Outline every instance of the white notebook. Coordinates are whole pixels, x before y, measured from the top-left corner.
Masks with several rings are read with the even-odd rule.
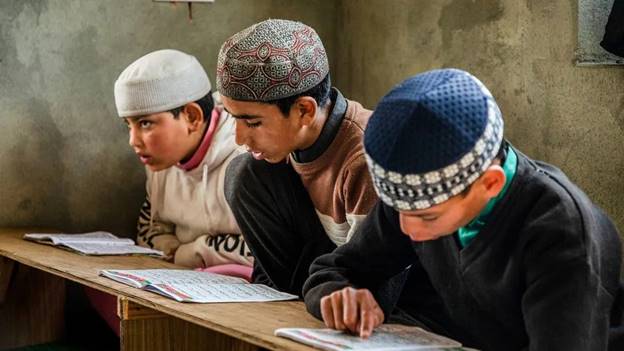
[[[320,349],[330,351],[393,351],[439,350],[468,350],[461,347],[460,343],[451,339],[426,331],[418,327],[393,324],[383,324],[374,330],[371,336],[366,339],[340,331],[326,328],[280,328],[274,331],[276,336],[284,337]]]
[[[86,255],[141,255],[164,256],[161,251],[143,247],[136,245],[132,239],[124,238],[120,238],[110,233],[101,231],[78,234],[48,233],[29,233],[24,235],[24,239],[40,243],[47,244],[64,248]]]
[[[214,273],[181,269],[142,269],[138,270],[100,270],[100,275],[131,286],[160,294],[180,302],[210,303],[227,302],[258,302],[279,301],[297,299],[296,295],[281,292],[261,284],[250,284],[244,279]]]

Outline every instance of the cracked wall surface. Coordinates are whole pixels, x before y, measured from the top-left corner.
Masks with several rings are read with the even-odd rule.
[[[557,165],[615,220],[620,232],[624,231],[624,114],[624,67],[578,67],[574,64],[577,41],[577,0],[536,1],[462,0],[421,1],[417,0],[352,0],[340,2],[335,46],[339,49],[336,80],[345,94],[371,108],[393,86],[408,76],[430,69],[445,67],[461,68],[472,72],[489,87],[501,107],[506,124],[506,138],[528,155]]]

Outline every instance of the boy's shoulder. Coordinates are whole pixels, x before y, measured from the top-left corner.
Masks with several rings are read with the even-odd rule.
[[[533,232],[539,236],[544,237],[544,233],[548,232],[551,239],[566,240],[574,239],[584,241],[589,237],[599,236],[606,233],[598,233],[598,228],[612,228],[612,222],[592,200],[558,168],[550,164],[532,159],[518,152],[518,188],[512,205],[513,211],[526,212],[525,231]]]
[[[344,121],[352,130],[352,132],[363,136],[364,131],[373,112],[373,111],[367,109],[360,103],[356,101],[352,100],[346,99],[347,105],[347,109],[344,117]]]
[[[518,169],[519,181],[523,183],[523,194],[531,194],[538,197],[540,201],[547,201],[552,205],[578,206],[576,203],[580,201],[580,206],[591,207],[595,206],[583,191],[577,185],[573,183],[561,169],[551,164],[530,158],[514,148],[514,150],[518,156]]]

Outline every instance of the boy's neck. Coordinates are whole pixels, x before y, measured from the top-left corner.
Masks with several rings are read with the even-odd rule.
[[[299,148],[290,154],[295,162],[305,163],[313,161],[325,152],[325,151],[333,141],[340,128],[347,109],[347,101],[337,89],[332,88],[329,101],[324,108],[319,114],[323,112],[318,121],[318,125],[314,133],[308,142],[306,148]]]

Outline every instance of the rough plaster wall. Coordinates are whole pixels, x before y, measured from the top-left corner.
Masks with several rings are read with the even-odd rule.
[[[335,46],[339,48],[336,68],[338,84],[347,95],[371,107],[394,85],[410,75],[429,69],[444,67],[456,67],[471,71],[488,86],[501,106],[506,123],[506,136],[516,146],[531,156],[558,165],[598,203],[616,221],[620,232],[624,231],[624,70],[620,67],[587,68],[574,66],[577,31],[577,0],[530,0],[514,1],[492,0],[443,0],[435,1],[413,0],[350,0],[341,2]]]
[[[330,56],[334,57],[334,2],[318,0],[297,1],[277,0],[218,0],[213,4],[198,4],[193,6],[194,22],[188,23],[186,6],[148,1],[105,0],[29,0],[9,1],[1,0],[0,5],[0,226],[47,226],[67,231],[110,230],[122,235],[133,236],[135,222],[144,194],[144,170],[128,145],[126,127],[116,116],[113,97],[113,83],[119,73],[133,60],[150,51],[163,48],[176,48],[194,54],[202,63],[213,81],[218,49],[226,38],[245,27],[265,18],[285,18],[301,20],[316,28],[324,41]]]

